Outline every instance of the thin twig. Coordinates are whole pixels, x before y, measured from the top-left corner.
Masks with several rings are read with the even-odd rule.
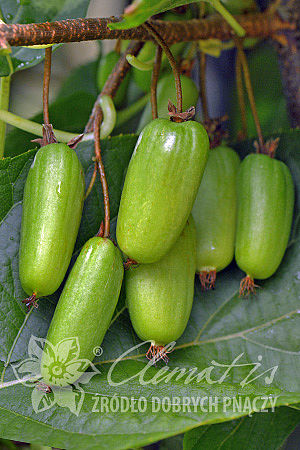
[[[175,80],[176,90],[177,108],[177,112],[182,113],[182,93],[180,77],[180,73],[175,59],[167,44],[165,43],[163,39],[150,22],[144,22],[143,26],[153,37],[157,43],[161,46],[167,57],[172,69]]]
[[[121,45],[122,41],[121,38],[118,38],[116,41],[114,49],[114,51],[118,53],[119,55],[121,52]]]
[[[95,145],[95,154],[101,181],[104,203],[104,211],[105,215],[104,224],[104,232],[103,237],[109,237],[110,231],[110,208],[108,187],[106,178],[105,171],[101,155],[100,136],[100,129],[103,116],[102,111],[100,106],[97,106],[95,113],[94,129]]]
[[[43,86],[43,112],[44,124],[46,125],[50,125],[49,112],[49,89],[51,73],[52,48],[53,47],[49,47],[45,49],[44,71]]]
[[[161,63],[162,55],[162,49],[160,45],[157,45],[155,58],[155,62],[153,68],[151,82],[151,98],[152,116],[153,120],[157,118],[158,117],[157,104],[157,86],[159,75]]]
[[[244,51],[242,42],[240,38],[234,37],[238,53],[241,63],[243,69],[245,84],[248,96],[251,109],[257,132],[260,152],[263,152],[264,146],[264,141],[261,127],[257,111],[253,90],[251,80],[249,68],[246,56]]]
[[[242,74],[242,68],[241,61],[239,55],[239,53],[237,53],[236,58],[236,67],[235,65],[236,73],[236,81],[238,100],[240,112],[241,113],[242,129],[239,133],[239,138],[244,139],[246,138],[248,133],[247,130],[246,106],[245,102],[244,93]]]

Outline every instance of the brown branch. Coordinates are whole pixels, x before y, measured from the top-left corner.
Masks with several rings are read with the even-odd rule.
[[[109,237],[110,231],[110,208],[108,186],[101,154],[100,137],[100,129],[103,117],[103,114],[100,106],[98,105],[95,112],[94,130],[95,146],[95,154],[101,181],[102,190],[103,194],[104,206],[105,219],[104,220],[104,230],[103,237]],[[99,234],[101,231],[101,225],[100,227]]]
[[[109,39],[123,39],[143,41],[152,40],[152,36],[142,26],[126,30],[110,30],[107,25],[113,22],[119,22],[117,17],[105,18],[72,19],[46,23],[20,24],[0,24],[0,47],[10,44],[12,46],[37,45]],[[223,40],[232,38],[232,28],[224,19],[218,16],[213,16],[203,19],[194,19],[186,21],[171,22],[155,20],[150,22],[158,29],[162,38],[168,45],[184,41],[196,41],[200,39],[217,38]],[[247,37],[269,38],[285,30],[295,30],[296,24],[281,19],[277,14],[270,14],[266,12],[236,16],[237,21],[245,30]]]
[[[124,53],[120,58],[106,82],[94,105],[91,115],[87,124],[85,128],[85,133],[89,132],[92,130],[94,122],[96,110],[99,104],[99,100],[102,95],[108,95],[112,97],[115,95],[119,86],[125,77],[128,71],[131,67],[126,58],[128,54],[136,56],[139,52],[143,45],[143,42],[131,42]]]
[[[151,100],[152,116],[153,120],[157,118],[158,117],[157,104],[157,86],[159,75],[161,65],[162,53],[162,48],[158,45],[157,45],[155,58],[155,62],[153,68],[151,80]]]

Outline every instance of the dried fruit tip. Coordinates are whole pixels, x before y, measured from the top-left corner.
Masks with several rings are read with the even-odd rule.
[[[242,279],[240,283],[239,296],[240,297],[246,296],[247,297],[252,294],[255,294],[256,292],[256,288],[260,287],[259,286],[255,284],[253,279],[251,276],[247,275],[246,277]]]
[[[29,297],[27,298],[22,300],[22,303],[26,303],[25,304],[27,308],[27,311],[29,311],[31,307],[32,306],[36,308],[38,308],[36,293],[34,293]]]
[[[272,158],[275,158],[275,155],[277,148],[279,144],[280,139],[278,136],[277,138],[268,140],[264,145],[263,148],[260,148],[259,142],[255,140],[253,144],[255,148],[257,153],[261,153],[266,154]]]
[[[200,271],[199,276],[199,278],[201,285],[202,290],[209,290],[214,289],[215,285],[216,277],[216,270],[211,270],[209,271]]]
[[[147,353],[146,354],[147,359],[149,359],[154,364],[160,360],[162,359],[166,364],[168,363],[169,359],[166,354],[169,353],[173,350],[168,350],[168,348],[163,346],[157,345],[155,343],[151,343],[150,347]]]
[[[52,391],[51,387],[45,383],[44,383],[40,381],[38,381],[36,387],[36,389],[47,394],[51,393]]]
[[[195,108],[196,107],[192,106],[187,110],[182,112],[178,112],[177,109],[173,103],[169,100],[168,103],[168,108],[170,119],[171,121],[175,122],[180,123],[191,120],[194,118],[195,114]]]
[[[138,266],[138,262],[135,261],[135,260],[128,258],[127,259],[123,264],[124,268],[124,270],[128,270],[131,267],[136,268]]]

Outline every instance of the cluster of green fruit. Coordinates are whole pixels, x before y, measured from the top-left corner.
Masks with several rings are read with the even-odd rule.
[[[263,154],[250,154],[241,164],[238,156],[232,149],[222,146],[210,150],[207,133],[201,124],[193,121],[178,123],[163,119],[156,119],[146,126],[139,137],[126,174],[117,223],[117,242],[124,255],[139,264],[128,269],[125,274],[126,299],[133,327],[140,338],[151,342],[150,355],[164,356],[163,347],[181,336],[187,324],[192,308],[195,272],[202,274],[202,281],[212,284],[213,274],[227,266],[235,254],[237,263],[250,280],[267,278],[275,272],[280,263],[286,248],[291,226],[294,197],[293,183],[289,170],[283,163]],[[20,255],[20,277],[23,288],[31,296],[31,300],[54,293],[63,280],[70,262],[80,222],[84,196],[84,178],[81,165],[74,151],[64,144],[49,144],[38,151],[28,174],[24,195]],[[121,252],[110,239],[97,236],[90,239],[83,247],[70,273],[59,300],[46,338],[53,346],[67,338],[78,337],[81,358],[93,360],[93,349],[100,345],[107,330],[117,304],[124,273]],[[49,369],[49,355],[51,351],[46,344],[42,360],[42,374],[45,382],[51,384],[58,378]],[[64,385],[71,381],[65,378],[58,383]]]
[[[80,351],[79,358],[93,361],[95,347],[100,345],[108,328],[118,301],[124,274],[121,250],[126,261],[125,284],[127,306],[134,329],[141,339],[151,342],[149,357],[165,358],[165,345],[178,339],[186,328],[193,302],[194,276],[198,272],[203,289],[214,288],[216,273],[229,265],[234,256],[238,265],[247,275],[241,284],[242,290],[253,292],[255,279],[267,279],[277,270],[286,249],[292,221],[294,198],[292,178],[287,167],[267,154],[251,154],[242,162],[233,150],[223,145],[209,151],[209,139],[203,126],[195,121],[173,122],[169,120],[166,106],[169,99],[175,101],[174,77],[163,70],[157,89],[159,119],[151,120],[151,106],[149,101],[141,117],[139,125],[140,134],[127,171],[120,204],[117,226],[117,240],[119,248],[108,238],[97,236],[90,239],[83,247],[66,281],[47,335],[47,340],[53,345],[72,337],[78,337]],[[49,144],[38,151],[28,174],[24,195],[19,268],[21,284],[29,297],[27,304],[36,306],[36,299],[53,294],[63,281],[69,266],[80,224],[84,197],[84,177],[81,165],[74,151],[64,144]],[[182,75],[183,109],[197,103],[198,88],[189,77]],[[101,88],[120,56],[113,52],[99,66],[98,81]],[[57,383],[57,374],[49,371],[50,348],[46,343],[43,354],[41,372],[46,383]],[[150,77],[140,77],[140,70],[133,70],[136,83],[149,91]],[[154,57],[155,45],[151,41],[144,46],[141,61],[149,61],[149,51]],[[123,101],[127,85],[126,79],[114,100],[117,106]],[[58,382],[64,385],[71,381],[65,378]]]

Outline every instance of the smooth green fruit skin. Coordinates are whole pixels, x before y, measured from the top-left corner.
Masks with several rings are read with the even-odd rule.
[[[184,227],[191,211],[202,177],[207,159],[209,145],[207,133],[202,125],[193,121],[177,123],[164,119],[156,119],[147,125],[139,137],[127,171],[120,204],[117,226],[117,240],[122,251],[131,258],[140,263],[149,263],[156,262],[166,254],[175,243]]]
[[[63,279],[69,265],[77,236],[81,218],[84,198],[84,176],[82,167],[75,152],[66,145],[67,144],[50,144],[40,149],[37,153],[28,174],[24,191],[21,236],[19,259],[19,275],[23,290],[29,295],[36,293],[37,298],[50,295],[57,290]]]
[[[139,266],[135,268],[130,268],[125,274],[126,299],[131,321],[135,331],[140,338],[145,341],[149,340],[158,345],[164,345],[177,340],[185,330],[190,314],[193,302],[194,282],[196,263],[196,232],[193,220],[191,216],[188,222],[172,249],[158,262]]]
[[[117,62],[119,61],[120,55],[117,51],[112,51],[101,57],[98,68],[97,75],[97,83],[99,91],[101,92],[107,79],[112,72]],[[127,74],[118,89],[113,99],[114,103],[116,107],[120,107],[124,101],[126,96],[127,89],[129,81],[129,74]]]
[[[253,278],[260,279],[265,279],[273,275],[277,269],[282,259],[287,246],[291,228],[294,202],[294,190],[292,178],[289,170],[283,162],[271,158],[267,155],[259,154],[251,154],[244,159],[239,169],[237,182],[238,200],[238,213],[235,258],[240,268]]]
[[[197,272],[214,270],[219,271],[225,268],[232,261],[234,254],[236,225],[237,203],[236,176],[240,161],[239,157],[235,151],[225,146],[219,146],[209,152],[207,164],[204,173],[193,208],[192,213],[195,221],[197,234]]]
[[[168,102],[169,100],[176,105],[176,90],[175,85],[174,78],[173,74],[166,76],[159,81],[157,88],[157,96],[158,118],[169,118],[168,109]],[[199,93],[194,81],[190,78],[184,75],[181,76],[181,81],[183,97],[183,111],[197,104]],[[149,101],[144,110],[141,117],[137,131],[140,132],[146,125],[152,121],[151,103]]]
[[[94,357],[93,348],[100,346],[108,328],[118,301],[124,272],[121,253],[111,240],[106,238],[94,237],[89,240],[82,249],[68,278],[61,295],[48,331],[47,340],[56,345],[64,339],[77,337],[80,351],[77,359],[85,359],[92,361]],[[45,382],[50,384],[54,382],[47,369],[47,345],[46,343],[41,364],[41,373]]]

